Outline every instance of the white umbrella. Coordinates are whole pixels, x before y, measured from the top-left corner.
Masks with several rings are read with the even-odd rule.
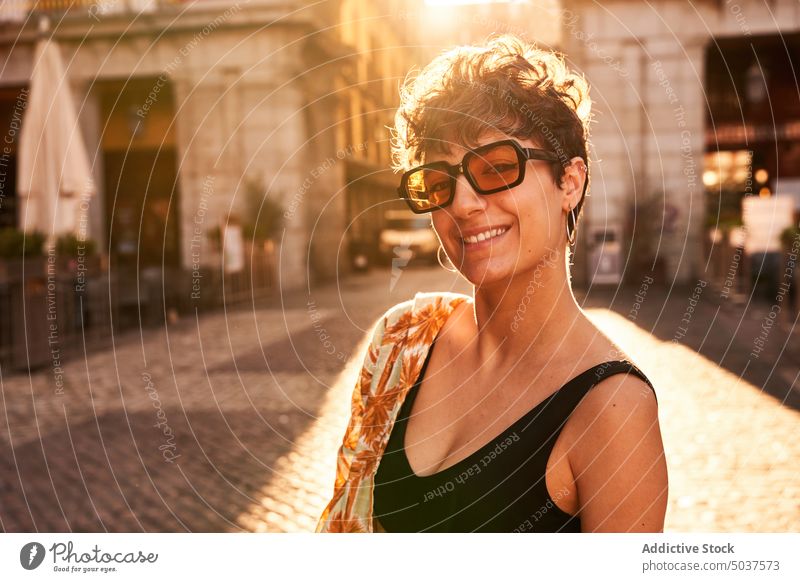
[[[38,230],[51,237],[66,233],[74,233],[81,239],[85,238],[89,217],[80,215],[88,213],[88,199],[95,191],[90,165],[79,127],[69,83],[57,43],[46,35],[48,25],[46,19],[40,27],[42,38],[37,42],[28,102],[23,116],[18,157],[18,194],[20,205],[20,223],[26,232]]]

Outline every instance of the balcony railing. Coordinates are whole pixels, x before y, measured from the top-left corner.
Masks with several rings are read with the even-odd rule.
[[[60,14],[81,15],[97,19],[115,14],[132,13],[149,13],[154,12],[163,7],[186,3],[190,0],[1,0],[0,5],[0,22],[25,21],[30,15],[43,14]]]

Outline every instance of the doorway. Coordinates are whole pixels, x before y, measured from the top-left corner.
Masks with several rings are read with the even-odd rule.
[[[106,239],[108,243],[109,267],[117,283],[115,300],[122,325],[155,324],[163,323],[165,314],[178,303],[179,296],[176,292],[181,278],[180,211],[180,194],[177,153],[175,144],[174,101],[171,83],[162,76],[116,81],[97,83],[102,112]]]

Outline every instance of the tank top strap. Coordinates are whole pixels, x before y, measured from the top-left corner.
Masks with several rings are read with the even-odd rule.
[[[643,380],[655,395],[655,390],[652,384],[642,371],[631,362],[626,360],[618,360],[601,363],[581,373],[570,380],[560,389],[543,402],[535,415],[528,419],[522,431],[530,434],[530,440],[535,446],[535,454],[536,462],[541,464],[542,471],[558,436],[582,399],[592,388],[606,378],[619,374],[633,374]]]
[[[644,373],[634,364],[627,360],[612,360],[597,365],[569,381],[562,392],[565,392],[570,402],[570,408],[575,407],[588,392],[601,381],[609,377],[620,374],[632,374],[642,379],[653,392],[657,403],[657,395],[655,389],[650,381]]]

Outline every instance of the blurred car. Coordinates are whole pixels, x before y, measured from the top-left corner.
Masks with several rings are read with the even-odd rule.
[[[394,259],[400,259],[407,262],[414,258],[436,262],[439,241],[431,225],[429,216],[415,214],[409,210],[390,210],[385,213],[385,225],[379,235],[379,249],[382,260],[389,263]]]

